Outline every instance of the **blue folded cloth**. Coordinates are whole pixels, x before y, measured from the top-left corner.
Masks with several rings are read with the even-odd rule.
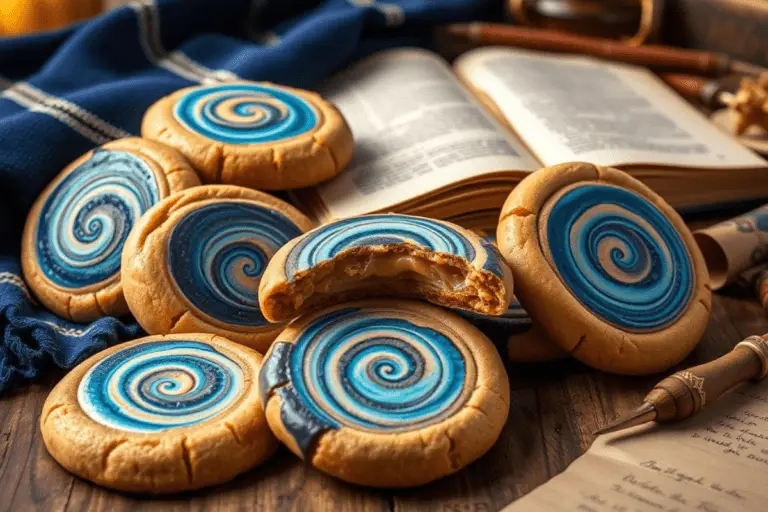
[[[327,75],[358,58],[387,47],[426,44],[429,29],[433,24],[481,18],[487,6],[485,0],[328,0],[323,2],[302,0],[140,0],[93,20],[58,31],[24,37],[0,39],[0,284],[0,391],[6,391],[26,379],[33,379],[52,364],[68,369],[104,347],[142,333],[133,319],[104,318],[87,325],[70,323],[48,312],[33,299],[22,278],[19,258],[21,235],[27,211],[46,184],[72,160],[96,146],[118,138],[139,134],[143,112],[156,100],[180,88],[199,83],[209,83],[238,78],[268,81],[309,88]]]

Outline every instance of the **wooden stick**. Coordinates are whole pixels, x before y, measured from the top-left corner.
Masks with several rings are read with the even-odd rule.
[[[449,34],[481,44],[513,46],[535,50],[584,54],[621,62],[649,67],[657,70],[686,72],[709,76],[722,76],[729,73],[738,73],[756,76],[767,70],[758,66],[730,59],[727,55],[658,45],[633,46],[617,41],[569,34],[552,30],[540,29],[498,24],[474,22],[476,23],[447,25],[446,29]]]

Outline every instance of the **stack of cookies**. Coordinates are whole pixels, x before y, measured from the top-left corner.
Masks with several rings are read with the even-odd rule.
[[[380,487],[421,485],[461,469],[491,448],[505,424],[509,409],[509,379],[496,347],[476,326],[495,324],[529,331],[509,338],[540,359],[570,354],[600,369],[621,373],[658,372],[683,358],[698,340],[706,323],[710,300],[702,258],[681,220],[658,196],[621,172],[580,163],[536,171],[509,196],[497,232],[501,254],[492,239],[445,221],[397,214],[353,217],[317,227],[295,207],[262,191],[307,187],[341,172],[352,154],[352,134],[337,110],[313,93],[267,84],[241,82],[183,89],[157,102],[146,114],[140,139],[119,140],[88,153],[64,170],[41,195],[28,216],[23,245],[24,277],[42,303],[64,317],[80,321],[130,312],[150,336],[111,348],[88,359],[62,379],[46,401],[41,418],[43,437],[50,453],[68,470],[95,483],[126,491],[162,493],[198,488],[223,482],[267,459],[280,442],[315,468],[352,483]]]

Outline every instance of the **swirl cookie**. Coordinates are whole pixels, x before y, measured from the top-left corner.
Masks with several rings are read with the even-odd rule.
[[[262,358],[257,352],[214,335],[151,336],[110,348],[88,359],[65,376],[47,397],[41,416],[41,432],[48,451],[62,466],[80,477],[114,489],[137,492],[166,493],[198,488],[224,482],[260,463],[274,451],[277,444],[268,427],[259,397],[257,378]]]
[[[284,326],[266,321],[260,310],[257,292],[267,263],[280,247],[313,227],[312,222],[290,205],[267,194],[242,187],[219,185],[207,185],[188,190],[168,198],[150,210],[134,229],[125,244],[122,261],[125,296],[131,311],[144,329],[151,334],[206,332],[220,335],[264,352]]]
[[[535,323],[555,342],[578,359],[594,367],[615,373],[642,374],[663,371],[683,359],[699,341],[707,325],[711,303],[711,296],[705,264],[690,232],[676,212],[649,188],[619,170],[578,163],[541,169],[521,182],[510,195],[503,208],[497,234],[500,249],[513,271],[519,296]]]
[[[423,302],[391,300],[368,300],[336,306],[295,320],[271,347],[258,378],[268,421],[273,432],[290,450],[320,470],[352,483],[380,487],[411,486],[423,484],[454,472],[481,456],[495,443],[506,420],[509,407],[508,378],[495,347],[484,335],[458,316]]]
[[[532,323],[531,318],[521,305],[517,299],[513,297],[507,309],[500,316],[482,315],[470,311],[458,310],[455,312],[464,317],[474,324],[481,326],[487,325],[500,328],[505,328],[523,330],[529,328]]]
[[[457,313],[466,318],[472,323],[481,328],[486,327],[490,327],[496,330],[510,330],[518,332],[529,329],[532,323],[529,315],[524,309],[516,297],[513,296],[506,311],[500,315],[496,316],[479,314],[471,311],[460,310],[456,310]],[[471,230],[490,244],[496,247],[495,233],[488,233],[487,230],[478,228],[471,228]]]
[[[495,247],[472,232],[447,222],[413,216],[389,214],[355,217],[324,225],[291,242],[282,248],[269,263],[259,290],[261,308],[266,318],[272,321],[288,320],[306,312],[355,298],[370,296],[391,296],[418,297],[450,308],[470,310],[483,314],[500,315],[507,309],[512,297],[512,280],[511,273]]]
[[[170,145],[184,154],[207,182],[230,184],[269,190],[281,190],[311,186],[337,175],[350,162],[354,143],[350,129],[338,110],[313,92],[266,83],[235,82],[223,84],[191,87],[180,90],[158,101],[146,112],[142,125],[142,136]]]
[[[77,322],[87,322],[106,315],[120,316],[129,312],[123,296],[120,275],[120,261],[123,245],[130,231],[147,209],[173,192],[199,185],[197,176],[185,160],[174,150],[153,142],[130,138],[114,141],[87,153],[65,168],[46,188],[35,202],[27,217],[22,243],[22,266],[25,279],[41,303],[58,315]]]

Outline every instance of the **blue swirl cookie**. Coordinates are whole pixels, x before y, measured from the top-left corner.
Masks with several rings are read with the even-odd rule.
[[[266,356],[258,379],[270,429],[290,450],[320,470],[352,483],[380,487],[418,486],[456,471],[485,453],[497,439],[508,415],[509,395],[507,375],[495,347],[485,336],[457,315],[428,304],[412,301],[379,299],[341,304],[297,319],[281,334]]]
[[[482,315],[470,311],[456,310],[457,313],[466,318],[472,323],[481,327],[484,325],[489,325],[506,329],[519,330],[527,330],[532,324],[531,318],[516,298],[513,297],[507,309],[500,316]]]
[[[459,314],[476,326],[492,340],[506,340],[506,352],[510,361],[517,363],[535,363],[567,358],[568,354],[559,346],[550,341],[542,330],[534,325],[530,316],[515,296],[507,309],[501,316],[482,315],[468,311],[456,310]],[[476,225],[472,227],[466,226],[490,243],[496,245],[495,233],[491,233],[488,229]]]
[[[27,217],[22,244],[22,264],[25,280],[40,301],[57,315],[79,322],[87,322],[106,315],[120,316],[128,313],[120,282],[120,263],[122,249],[129,232],[147,210],[170,194],[200,184],[197,176],[182,156],[172,149],[153,142],[131,138],[114,141],[87,153],[65,168],[47,187],[37,199]]]
[[[263,358],[256,351],[214,335],[188,334],[168,336],[152,336],[113,347],[88,359],[65,376],[47,397],[41,416],[41,432],[48,451],[64,467],[80,477],[111,488],[134,492],[165,493],[198,488],[224,482],[253,467],[273,453],[277,444],[268,427],[261,403],[257,380]]]
[[[522,332],[528,330],[532,324],[532,320],[528,314],[517,299],[513,296],[507,309],[499,316],[479,314],[471,311],[457,309],[456,312],[467,319],[472,323],[482,329],[485,327],[490,327],[494,330],[502,329],[507,335],[511,332]],[[467,228],[482,238],[488,243],[496,247],[495,233],[489,233],[486,229],[476,228]]]
[[[310,186],[335,176],[350,162],[354,145],[351,132],[341,113],[332,105],[313,92],[262,82],[233,82],[224,84],[206,85],[182,89],[158,101],[146,112],[142,125],[142,136],[165,143],[177,149],[187,157],[206,182],[229,184],[267,190],[283,190]]]
[[[707,324],[711,303],[711,293],[703,258],[688,229],[678,215],[654,192],[619,170],[575,163],[543,169],[526,178],[510,195],[503,209],[497,235],[500,249],[513,271],[517,286],[517,292],[535,323],[556,343],[582,361],[600,369],[617,373],[642,374],[663,371],[683,359],[699,341]]]
[[[157,204],[134,229],[125,244],[122,261],[125,296],[131,311],[144,329],[151,334],[187,333],[200,332],[218,334],[264,352],[284,326],[267,322],[260,309],[258,295],[259,284],[269,261],[282,246],[313,227],[312,222],[290,205],[267,194],[242,187],[219,185],[209,185],[187,190]]]
[[[472,232],[451,223],[420,217],[395,214],[362,216],[329,223],[314,230],[284,246],[270,262],[260,287],[260,304],[265,317],[272,321],[288,320],[306,312],[354,298],[392,296],[417,297],[448,307],[467,310],[488,315],[499,315],[505,312],[512,298],[512,282],[511,273],[494,246]]]

